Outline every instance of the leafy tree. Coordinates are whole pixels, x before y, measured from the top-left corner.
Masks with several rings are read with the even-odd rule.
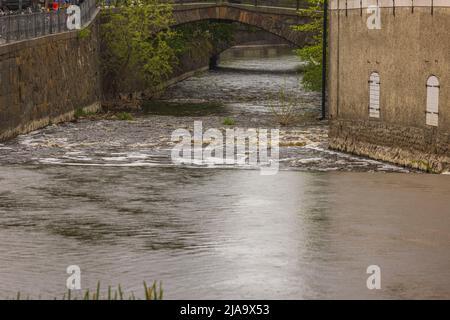
[[[215,50],[219,50],[224,47],[228,47],[233,43],[235,26],[235,24],[206,21],[200,21],[179,26],[174,29],[176,31],[176,35],[173,41],[171,41],[171,45],[179,54],[196,48],[199,53],[207,54],[208,55]],[[197,48],[199,46],[203,48]]]
[[[323,47],[323,20],[324,0],[306,0],[309,4],[308,8],[300,10],[300,13],[309,17],[311,21],[305,24],[296,26],[295,29],[300,32],[306,32],[312,35],[312,41],[304,47],[295,51],[305,63],[304,75],[302,81],[305,88],[314,91],[320,91],[322,87],[322,67],[323,63],[322,59]]]
[[[140,88],[144,88],[149,92],[155,92],[159,90],[160,85],[170,74],[176,58],[176,50],[169,45],[176,33],[169,28],[173,20],[173,13],[172,6],[167,3],[162,3],[158,0],[125,0],[117,3],[114,8],[106,9],[105,22],[101,26],[103,53],[102,59],[104,78],[107,82],[106,84],[112,92],[118,92],[120,88],[129,91],[127,84]],[[130,75],[136,80],[132,83],[125,81],[126,75]]]

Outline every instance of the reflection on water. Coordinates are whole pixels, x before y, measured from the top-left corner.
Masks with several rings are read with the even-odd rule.
[[[446,176],[427,175],[281,172],[278,176],[264,177],[253,171],[134,168],[73,168],[45,166],[41,167],[4,167],[0,169],[1,182],[0,257],[0,289],[4,297],[14,295],[16,290],[46,297],[62,294],[65,284],[65,268],[72,263],[82,268],[82,286],[94,288],[97,280],[107,284],[121,283],[127,290],[140,293],[143,279],[163,281],[167,298],[437,298],[450,297],[450,221],[448,196],[450,189]],[[382,291],[369,291],[366,287],[366,268],[374,263],[382,269]]]
[[[171,88],[166,94],[162,105],[148,105],[147,113],[130,122],[104,120],[96,121],[85,120],[47,128],[18,138],[0,146],[0,298],[13,297],[17,291],[37,297],[61,297],[65,289],[67,266],[75,264],[82,268],[82,288],[94,288],[99,279],[104,286],[121,284],[127,291],[142,293],[142,281],[161,280],[168,299],[207,299],[396,298],[450,298],[450,185],[446,176],[414,174],[370,173],[366,171],[407,171],[379,162],[329,151],[326,147],[326,126],[321,124],[283,129],[283,138],[304,140],[304,147],[281,147],[282,172],[274,176],[263,176],[253,170],[178,167],[170,163],[170,134],[175,128],[188,128],[196,120],[202,120],[205,127],[222,127],[223,116],[232,116],[241,127],[270,127],[274,123],[264,106],[265,94],[275,92],[283,82],[300,99],[306,99],[305,109],[317,110],[317,95],[300,89],[298,76],[292,73],[299,63],[293,55],[274,56],[268,52],[262,60],[237,51],[222,59],[221,69],[196,76]],[[366,287],[368,265],[380,265],[382,274],[382,290],[369,291]],[[190,103],[177,106],[177,113],[169,108],[172,102]],[[336,170],[364,172],[332,172]]]

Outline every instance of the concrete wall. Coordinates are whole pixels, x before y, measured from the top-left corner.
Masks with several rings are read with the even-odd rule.
[[[0,46],[0,140],[5,140],[20,134],[28,132],[52,123],[71,120],[76,109],[83,108],[93,110],[100,107],[101,94],[99,50],[99,29],[98,20],[94,19],[89,27],[91,31],[89,36],[85,38],[80,38],[77,31],[51,35],[27,41],[23,41]]]
[[[418,2],[425,6],[412,8],[409,1],[396,1],[398,6],[394,9],[391,2],[384,1],[381,10],[381,30],[368,30],[366,22],[369,15],[364,7],[359,9],[360,2],[348,0],[345,11],[345,1],[341,0],[339,4],[341,9],[337,10],[337,1],[332,2],[330,13],[330,62],[329,85],[329,116],[331,120],[330,143],[331,148],[393,162],[403,165],[439,172],[450,168],[450,33],[450,7],[432,7],[423,2]],[[438,76],[440,82],[439,125],[435,127],[426,125],[426,81],[432,75]],[[369,118],[369,75],[373,72],[378,72],[380,76],[380,119]],[[366,8],[370,1],[364,1]]]

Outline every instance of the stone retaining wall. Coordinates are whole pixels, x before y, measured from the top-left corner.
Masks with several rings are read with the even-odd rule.
[[[0,140],[5,140],[20,134],[26,133],[53,123],[71,120],[76,109],[81,108],[92,110],[100,109],[101,93],[99,50],[99,20],[95,19],[87,28],[91,31],[86,33],[81,38],[78,30],[0,46]]]

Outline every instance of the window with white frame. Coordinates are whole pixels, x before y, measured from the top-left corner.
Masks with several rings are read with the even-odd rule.
[[[379,118],[380,116],[380,77],[378,73],[377,72],[373,72],[370,76],[369,81],[369,117],[374,118]]]
[[[426,88],[427,86],[426,119],[426,124],[432,126],[438,126],[439,106],[439,91],[440,87],[438,78],[435,76],[430,76],[427,81]]]

